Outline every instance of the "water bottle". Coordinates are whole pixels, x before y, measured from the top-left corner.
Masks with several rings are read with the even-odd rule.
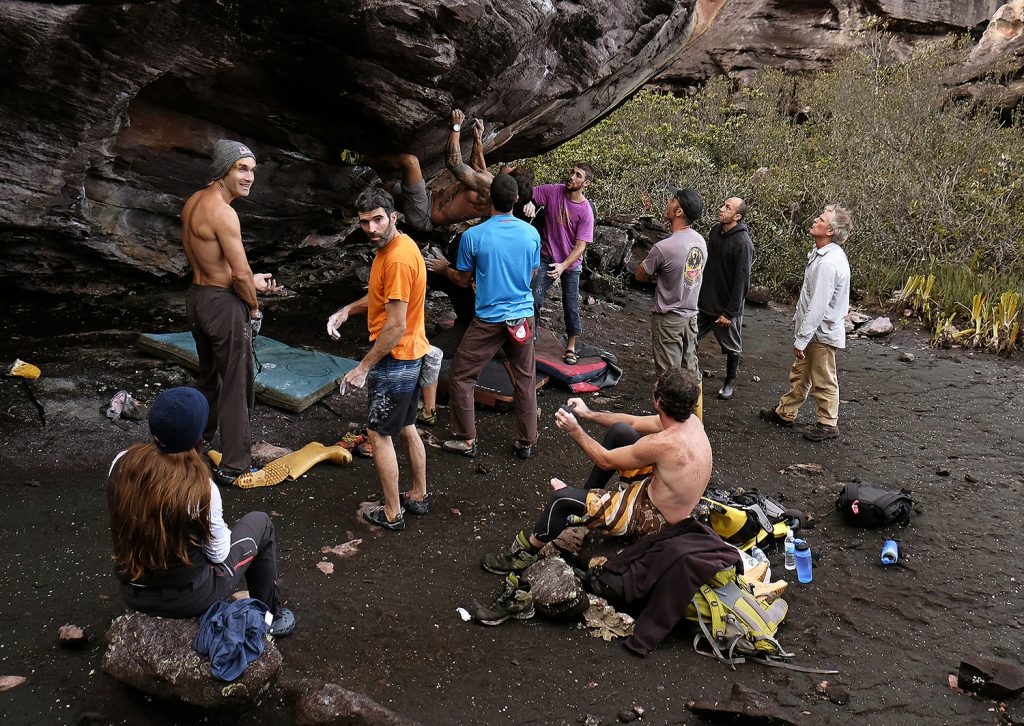
[[[764,563],[766,566],[764,575],[760,579],[764,582],[771,582],[771,570],[769,558],[767,556],[760,548],[755,546],[750,549],[750,556],[755,562],[755,566]]]
[[[885,566],[891,565],[897,562],[898,558],[898,545],[894,540],[890,539],[884,543],[881,554],[881,563]]]
[[[792,528],[787,528],[787,532],[784,544],[784,550],[785,556],[784,565],[786,570],[791,571],[796,569],[795,548],[795,540]]]
[[[795,544],[795,552],[796,568],[799,582],[806,584],[812,582],[812,563],[810,546],[805,541],[801,540]]]

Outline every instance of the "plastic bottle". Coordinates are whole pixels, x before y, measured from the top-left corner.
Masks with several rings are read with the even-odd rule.
[[[755,561],[755,565],[757,564],[764,563],[767,567],[764,576],[761,578],[763,582],[767,582],[771,581],[771,570],[769,558],[767,556],[760,548],[755,546],[750,549],[750,557]]]
[[[883,566],[891,565],[896,563],[898,559],[898,544],[893,540],[891,539],[886,541],[882,548],[881,557],[881,562]]]
[[[799,582],[806,584],[812,582],[812,563],[810,546],[804,541],[800,540],[795,547],[795,552],[796,568]]]
[[[795,540],[792,528],[787,528],[787,532],[784,544],[784,551],[785,555],[784,566],[786,570],[791,571],[796,569],[795,550]]]

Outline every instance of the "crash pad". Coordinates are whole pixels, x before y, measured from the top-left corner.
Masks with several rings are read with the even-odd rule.
[[[321,398],[332,393],[341,377],[359,363],[355,360],[297,348],[264,336],[256,336],[253,344],[254,352],[259,364],[255,382],[256,395],[263,402],[291,412],[300,413]],[[198,358],[193,337],[190,332],[159,334],[141,334],[136,342],[138,348],[163,358],[177,362],[193,370],[198,370]]]
[[[615,355],[594,346],[577,344],[578,362],[571,365],[563,361],[566,342],[565,338],[541,326],[537,332],[537,339],[535,344],[537,372],[563,384],[576,393],[592,392],[616,385],[622,374]]]

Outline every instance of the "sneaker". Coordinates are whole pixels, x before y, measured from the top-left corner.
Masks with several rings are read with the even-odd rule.
[[[804,430],[803,437],[807,440],[815,442],[836,438],[840,435],[837,426],[826,425],[818,422]]]
[[[759,411],[760,418],[764,420],[787,428],[791,428],[794,426],[794,422],[783,418],[777,411],[775,408],[764,408]]]
[[[532,618],[535,613],[533,602],[533,597],[529,590],[529,583],[521,582],[515,574],[508,574],[496,599],[490,606],[478,608],[474,614],[474,619],[484,625],[498,625],[511,618],[523,620]]]
[[[475,458],[478,453],[478,444],[474,438],[472,445],[463,439],[454,439],[443,442],[442,449],[451,453],[455,453],[470,458]]]
[[[522,572],[536,562],[539,558],[539,552],[531,552],[532,548],[524,532],[520,531],[515,540],[510,551],[494,554],[488,554],[481,558],[481,564],[484,569],[495,574],[505,574]]]
[[[384,505],[379,506],[368,510],[363,513],[363,518],[370,523],[392,531],[401,531],[405,529],[404,510],[400,511],[396,519],[390,520],[386,516]]]
[[[284,637],[290,634],[294,631],[296,624],[296,619],[293,612],[287,608],[281,608],[280,614],[274,618],[268,633],[276,638]]]
[[[425,495],[422,500],[417,500],[413,498],[409,492],[400,492],[400,504],[404,510],[416,515],[424,515],[428,513],[429,509],[429,494]]]
[[[526,460],[532,458],[533,452],[533,445],[519,441],[516,441],[514,445],[514,453],[519,459]]]
[[[429,426],[434,426],[437,422],[437,412],[436,408],[427,416],[425,408],[421,407],[417,409],[416,422]]]

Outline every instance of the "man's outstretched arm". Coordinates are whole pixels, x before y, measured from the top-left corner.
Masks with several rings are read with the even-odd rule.
[[[563,409],[559,409],[555,414],[557,427],[568,434],[580,447],[592,462],[601,469],[614,470],[637,469],[652,465],[657,460],[658,444],[647,435],[631,445],[613,449],[607,449],[583,430],[574,416]]]
[[[488,173],[483,147],[483,139],[484,123],[483,119],[477,118],[474,122],[473,128],[474,136],[470,162],[471,167],[478,172]]]
[[[455,130],[456,125],[460,126],[465,120],[465,115],[460,109],[454,109],[451,116],[452,126],[446,148],[446,165],[456,179],[466,187],[482,195],[489,195],[493,176],[487,171],[485,166],[480,172],[464,162],[462,157],[460,139],[460,131]]]
[[[645,415],[641,416],[607,411],[597,411],[589,408],[582,398],[569,398],[567,404],[573,408],[573,414],[580,420],[595,423],[607,429],[617,423],[625,423],[641,434],[657,433],[663,430],[660,418],[657,414]]]

